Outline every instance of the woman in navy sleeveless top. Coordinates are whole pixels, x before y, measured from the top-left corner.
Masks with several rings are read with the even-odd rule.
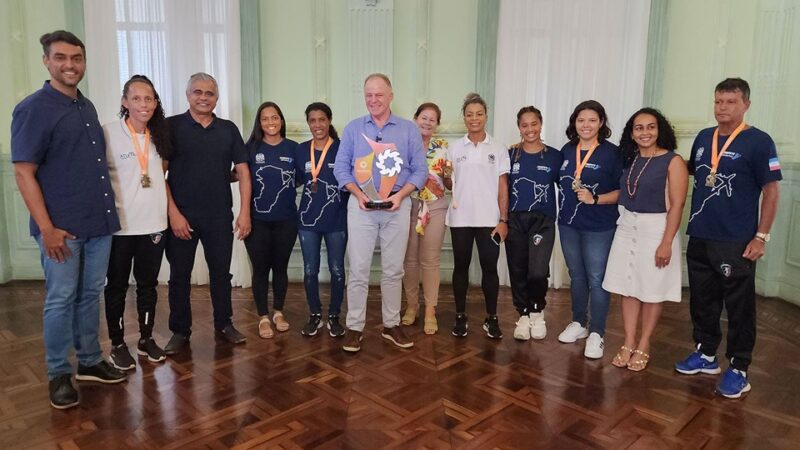
[[[603,289],[622,295],[622,313],[626,340],[612,362],[615,366],[637,371],[644,370],[649,360],[650,338],[660,316],[664,301],[680,302],[681,298],[681,242],[678,233],[688,186],[688,171],[684,160],[675,153],[676,139],[671,125],[659,111],[651,108],[642,108],[627,121],[620,143],[626,167],[620,179],[619,211],[620,215],[608,262]],[[637,342],[636,337],[640,313],[642,318],[642,334]]]

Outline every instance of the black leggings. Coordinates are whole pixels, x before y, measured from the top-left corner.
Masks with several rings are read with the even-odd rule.
[[[104,295],[106,308],[105,310],[109,336],[114,346],[124,345],[124,329],[123,318],[131,268],[136,282],[136,296],[140,335],[141,339],[151,338],[155,314],[155,309],[157,298],[157,279],[163,257],[166,239],[166,231],[145,235],[113,235],[107,274],[107,282]]]
[[[270,270],[272,274],[273,300],[273,309],[280,311],[283,307],[288,287],[288,264],[297,236],[297,227],[295,218],[290,220],[269,222],[257,220],[252,220],[252,232],[245,240],[245,244],[252,266],[252,289],[255,303],[259,315],[264,316],[270,314],[267,301]]]
[[[485,300],[486,311],[488,315],[495,315],[497,311],[497,301],[499,286],[499,280],[497,270],[497,263],[499,256],[499,246],[492,240],[491,235],[493,228],[485,227],[450,227],[453,252],[454,264],[452,281],[457,313],[466,313],[466,297],[469,284],[469,267],[471,262],[473,243],[477,244],[480,265],[482,272],[481,284]]]

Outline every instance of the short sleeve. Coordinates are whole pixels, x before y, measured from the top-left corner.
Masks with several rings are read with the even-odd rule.
[[[776,144],[768,135],[764,134],[762,139],[759,139],[755,144],[756,148],[754,153],[753,170],[758,185],[762,187],[771,182],[782,180],[782,175],[779,160],[777,155]]]
[[[499,153],[500,154],[498,163],[497,167],[498,173],[498,177],[509,173],[511,169],[511,160],[509,156],[509,153],[506,148],[503,147]]]
[[[232,128],[233,140],[232,159],[234,164],[248,163],[249,159],[247,150],[244,143],[243,139],[238,129],[234,124],[230,127]]]
[[[690,156],[687,162],[687,167],[690,175],[694,176],[696,168],[696,157],[698,146],[700,135],[698,134],[694,141],[690,152]]]
[[[12,162],[23,162],[34,163],[39,165],[45,160],[49,141],[50,141],[50,133],[48,132],[46,122],[40,118],[36,118],[30,108],[17,106],[14,111],[12,116],[11,131],[11,143]]]

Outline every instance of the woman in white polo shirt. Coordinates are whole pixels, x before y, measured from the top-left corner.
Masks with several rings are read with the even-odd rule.
[[[168,226],[166,184],[161,158],[166,159],[171,148],[165,115],[158,95],[149,79],[142,75],[135,75],[124,84],[120,120],[103,125],[110,178],[115,196],[115,202],[122,229],[114,234],[109,260],[105,298],[107,326],[112,345],[111,358],[113,365],[122,370],[135,369],[135,363],[124,341],[123,315],[131,268],[135,279],[140,336],[136,352],[153,363],[165,360],[165,352],[153,341],[152,334],[157,297],[156,286],[165,246],[165,231]]]
[[[478,94],[469,93],[463,102],[462,112],[468,132],[464,137],[452,143],[448,152],[448,160],[452,168],[452,178],[446,178],[445,183],[453,192],[453,199],[448,210],[446,223],[450,227],[454,262],[452,283],[456,305],[456,317],[452,335],[465,338],[468,330],[468,320],[466,312],[466,297],[469,284],[468,273],[472,255],[473,242],[477,245],[482,274],[482,284],[487,316],[482,327],[489,338],[498,339],[502,338],[497,316],[497,301],[499,286],[497,267],[500,244],[507,236],[508,188],[507,181],[510,164],[508,153],[505,147],[494,140],[485,130],[487,119],[487,107],[485,102]]]

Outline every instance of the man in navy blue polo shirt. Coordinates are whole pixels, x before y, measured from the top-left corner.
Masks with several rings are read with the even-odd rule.
[[[239,184],[241,210],[235,224],[239,239],[243,239],[251,232],[250,209],[251,185],[248,167],[248,156],[238,127],[231,121],[219,118],[213,112],[218,100],[218,88],[216,80],[207,73],[196,73],[190,77],[186,92],[189,108],[187,112],[168,118],[174,152],[168,164],[167,184],[169,221],[171,230],[166,246],[166,255],[170,264],[169,297],[170,310],[169,325],[173,335],[165,348],[165,354],[176,355],[189,341],[192,323],[190,297],[190,282],[198,241],[203,244],[204,255],[208,264],[215,331],[220,337],[233,344],[244,343],[245,337],[232,325],[231,278],[230,269],[234,231],[233,226],[232,197],[230,185],[232,163],[235,169]]]
[[[748,82],[739,78],[729,78],[719,83],[715,90],[714,111],[718,126],[702,130],[695,139],[688,164],[694,179],[691,210],[687,232],[690,238],[687,248],[687,263],[690,291],[690,307],[696,351],[674,366],[682,374],[721,373],[715,354],[721,341],[720,317],[723,307],[727,310],[728,326],[726,357],[731,362],[717,384],[717,392],[728,398],[737,398],[751,389],[747,374],[756,338],[755,281],[756,261],[764,255],[777,208],[779,193],[778,182],[782,177],[775,144],[768,134],[745,123],[744,116],[750,105]]]
[[[382,336],[400,348],[413,347],[413,342],[405,334],[400,326],[400,316],[403,263],[407,245],[411,206],[410,193],[424,186],[428,172],[421,135],[415,123],[392,114],[390,107],[393,97],[391,82],[386,75],[377,73],[367,76],[364,85],[364,97],[369,114],[353,120],[345,127],[335,162],[334,173],[340,188],[346,188],[351,194],[348,204],[347,222],[349,238],[347,248],[350,267],[347,288],[348,315],[346,319],[347,331],[342,350],[355,353],[360,350],[366,316],[369,276],[376,240],[381,240],[381,293],[383,326]],[[379,204],[385,208],[371,209]]]
[[[72,369],[67,357],[73,344],[79,361],[76,380],[116,383],[126,380],[125,373],[116,369],[103,359],[98,339],[99,315],[99,297],[103,290],[111,246],[112,234],[120,229],[106,160],[104,136],[94,106],[76,87],[85,73],[85,46],[74,34],[60,30],[42,36],[40,40],[44,50],[43,62],[51,77],[42,88],[21,101],[13,111],[11,146],[17,184],[31,216],[30,231],[40,248],[46,287],[44,307],[44,339],[51,405],[59,410],[79,405],[78,394],[71,382]]]

